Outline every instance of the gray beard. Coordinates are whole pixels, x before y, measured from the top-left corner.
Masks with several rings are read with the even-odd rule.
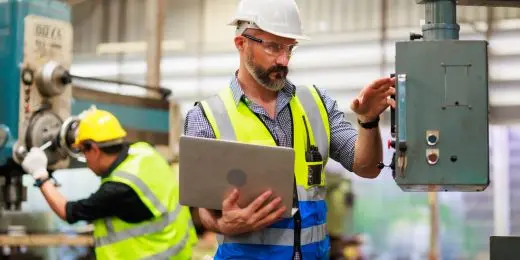
[[[264,70],[258,66],[255,66],[254,62],[253,61],[252,55],[248,55],[245,65],[246,68],[249,73],[260,85],[268,90],[277,92],[278,91],[284,88],[284,87],[286,83],[286,79],[283,75],[280,79],[271,80],[265,70]]]

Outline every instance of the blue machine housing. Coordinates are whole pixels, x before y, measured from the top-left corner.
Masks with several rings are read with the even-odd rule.
[[[0,143],[0,166],[6,163],[7,159],[12,158],[12,151],[14,143],[18,138],[18,134],[20,91],[20,84],[21,76],[20,65],[23,61],[24,41],[24,18],[28,15],[35,15],[70,22],[71,18],[71,11],[69,6],[65,3],[54,0],[9,0],[6,2],[0,2],[0,94],[0,128],[3,128],[8,134],[8,139],[4,144]]]

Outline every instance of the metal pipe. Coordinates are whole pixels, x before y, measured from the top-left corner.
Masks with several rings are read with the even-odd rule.
[[[446,40],[450,39],[458,41],[460,28],[456,21],[456,4],[455,0],[432,0],[425,3],[425,23],[422,27],[424,41],[437,40]]]

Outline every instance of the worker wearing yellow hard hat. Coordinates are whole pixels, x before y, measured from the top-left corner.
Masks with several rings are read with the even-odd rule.
[[[189,209],[178,204],[178,184],[177,171],[173,171],[164,158],[149,143],[141,142],[130,144],[125,142],[126,132],[113,114],[107,111],[92,108],[80,115],[73,146],[83,153],[89,168],[102,179],[100,188],[88,198],[76,201],[67,201],[59,192],[55,186],[48,182],[47,159],[41,148],[32,148],[22,163],[22,167],[36,179],[35,186],[39,187],[50,206],[59,217],[71,223],[83,220],[94,222],[95,251],[97,259],[191,259],[192,249],[197,240]]]
[[[90,141],[98,143],[111,142],[116,141],[114,142],[122,141],[126,136],[126,131],[124,130],[115,116],[109,112],[104,110],[92,109],[94,110],[88,111],[83,120],[82,118],[78,127],[74,145],[77,146],[86,141]]]

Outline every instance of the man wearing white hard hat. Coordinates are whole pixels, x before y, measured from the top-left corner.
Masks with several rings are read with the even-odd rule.
[[[185,125],[185,134],[191,136],[232,140],[260,144],[292,147],[295,151],[295,180],[296,186],[293,207],[296,213],[290,218],[280,218],[285,209],[277,198],[265,204],[271,194],[268,190],[243,209],[237,205],[239,194],[236,190],[223,201],[222,211],[199,209],[201,220],[205,227],[219,233],[219,247],[214,259],[327,259],[330,245],[326,229],[325,177],[324,167],[329,157],[341,163],[343,167],[364,178],[376,178],[380,172],[378,164],[382,159],[382,144],[378,124],[380,114],[391,105],[396,105],[389,97],[394,94],[394,78],[378,79],[364,87],[357,98],[352,101],[351,108],[357,115],[359,131],[344,119],[344,115],[338,108],[335,100],[331,99],[323,90],[313,86],[296,86],[287,78],[289,61],[299,41],[308,39],[303,32],[298,8],[294,0],[242,0],[239,4],[235,15],[230,24],[236,28],[235,45],[240,57],[240,67],[231,77],[229,86],[221,90],[218,95],[199,102],[188,112]]]

